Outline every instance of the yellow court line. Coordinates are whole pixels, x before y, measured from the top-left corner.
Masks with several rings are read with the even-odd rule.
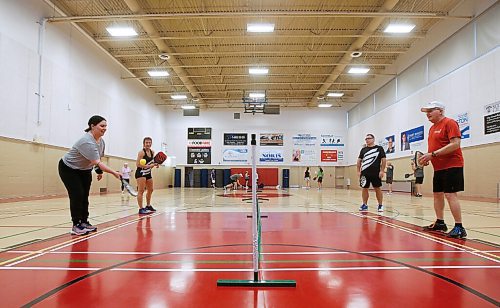
[[[353,213],[353,215],[364,218],[368,218],[377,222],[385,225],[391,227],[413,234],[417,235],[424,238],[433,240],[433,241],[460,249],[470,253],[478,254],[482,257],[494,262],[500,263],[500,257],[496,255],[486,252],[461,244],[444,239],[425,232],[418,231],[382,220],[376,217],[368,216],[361,215],[357,213]],[[491,260],[489,257],[493,258],[495,260]]]
[[[32,259],[31,256],[44,254],[51,250],[56,250],[65,246],[89,239],[103,234],[138,221],[145,218],[156,216],[161,213],[157,213],[153,214],[147,215],[124,222],[117,225],[108,227],[97,233],[80,236],[64,242],[56,244],[52,246],[28,253],[29,254],[19,256],[2,262],[0,262],[0,266],[13,266],[9,264],[17,261],[16,265],[17,264],[23,262],[22,258],[28,259]]]

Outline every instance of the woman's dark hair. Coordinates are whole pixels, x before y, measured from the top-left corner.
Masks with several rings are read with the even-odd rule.
[[[85,132],[89,132],[91,129],[93,124],[94,126],[96,125],[103,121],[107,121],[106,120],[104,117],[97,115],[93,115],[88,121],[88,128],[85,129]]]

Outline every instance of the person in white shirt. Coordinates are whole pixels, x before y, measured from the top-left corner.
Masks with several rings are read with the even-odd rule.
[[[128,165],[129,164],[125,162],[123,167],[122,168],[121,172],[122,174],[122,178],[125,182],[130,183],[130,175],[132,171]],[[125,191],[125,187],[123,183],[122,181],[121,190],[122,195],[124,195]]]

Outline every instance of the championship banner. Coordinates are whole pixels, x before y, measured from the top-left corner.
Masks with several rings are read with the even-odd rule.
[[[246,146],[248,143],[248,134],[246,133],[224,133],[224,143],[222,143],[226,146]]]
[[[190,164],[211,164],[211,148],[204,148],[188,147],[187,150],[187,163]]]
[[[260,146],[283,146],[283,133],[261,133],[260,136]]]
[[[283,157],[283,153],[282,150],[262,150],[260,151],[259,162],[282,162],[284,161]]]
[[[211,139],[211,133],[212,129],[210,128],[188,128],[188,139]]]
[[[246,149],[225,149],[223,152],[223,162],[237,162],[244,163],[248,162],[248,158],[249,154],[248,149],[244,148]]]

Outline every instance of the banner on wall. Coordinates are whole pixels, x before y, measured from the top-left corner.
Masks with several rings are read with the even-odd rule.
[[[424,126],[421,126],[405,131],[402,132],[400,138],[401,142],[400,147],[401,145],[401,151],[414,150],[420,148],[424,139]]]
[[[244,148],[245,149],[236,149],[232,148],[234,149],[225,149],[223,152],[223,162],[241,162],[245,163],[248,162],[248,153],[249,155],[248,149]]]
[[[337,162],[338,160],[338,151],[336,150],[321,150],[321,162]]]
[[[188,142],[187,146],[190,147],[211,147],[211,140],[188,140]]]
[[[311,164],[316,162],[316,151],[317,150],[308,148],[309,149],[293,149],[292,154],[292,162],[298,162],[307,163]]]
[[[321,134],[320,137],[320,142],[321,140],[320,146],[330,146],[343,147],[344,145],[344,140],[343,136],[331,134]]]
[[[317,137],[310,134],[299,134],[292,136],[293,145],[296,146],[300,147],[303,146],[315,146],[316,144]]]
[[[260,146],[283,146],[283,133],[261,133],[260,136]]]
[[[224,133],[224,145],[227,146],[246,146],[248,143],[248,134],[246,133]]]
[[[282,162],[284,161],[283,157],[283,153],[282,150],[278,150],[272,149],[274,150],[262,150],[260,151],[259,162]]]
[[[188,147],[187,150],[187,163],[190,164],[211,164],[211,148],[206,148]]]
[[[395,135],[390,135],[381,140],[379,140],[378,144],[384,148],[386,154],[390,154],[395,153],[395,144],[394,139],[395,141]]]
[[[458,114],[455,119],[457,122],[458,123],[461,134],[461,139],[466,139],[470,138],[470,128],[468,114],[466,111],[466,113]]]
[[[210,128],[188,128],[188,139],[211,139],[211,133],[212,129]]]
[[[496,103],[491,104],[484,107],[485,114],[484,117],[484,134],[486,135],[500,132],[500,102],[496,102]]]

